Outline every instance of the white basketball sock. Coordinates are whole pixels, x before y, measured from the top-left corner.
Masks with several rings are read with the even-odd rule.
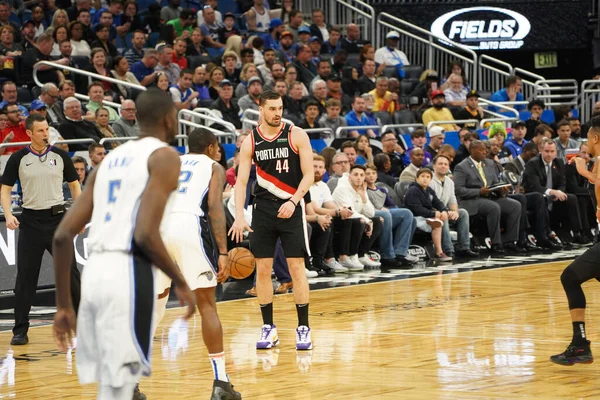
[[[222,353],[209,354],[209,358],[212,366],[215,380],[220,380],[225,382],[229,382],[228,377],[226,373],[225,362],[224,352],[220,352]]]

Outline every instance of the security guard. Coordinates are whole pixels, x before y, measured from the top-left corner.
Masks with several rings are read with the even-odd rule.
[[[25,124],[27,133],[31,140],[31,144],[12,154],[7,163],[2,180],[0,199],[4,213],[7,227],[12,230],[20,228],[17,252],[17,275],[15,289],[15,323],[11,345],[24,345],[28,343],[29,314],[37,286],[44,250],[52,251],[52,239],[55,231],[66,211],[62,188],[63,181],[67,181],[74,200],[81,194],[78,175],[67,152],[48,144],[50,127],[43,116],[36,114],[28,117]],[[17,180],[21,183],[23,199],[23,211],[18,220],[11,212],[11,191]],[[77,309],[80,297],[80,274],[73,258],[72,275],[72,295],[75,309]]]

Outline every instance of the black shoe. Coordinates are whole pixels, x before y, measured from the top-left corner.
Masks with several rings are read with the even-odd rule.
[[[552,362],[560,365],[571,366],[578,363],[585,364],[589,364],[593,363],[593,358],[592,353],[590,349],[590,341],[586,341],[586,344],[582,345],[574,345],[572,342],[563,353],[551,356],[550,359]]]
[[[542,249],[541,248],[531,243],[531,242],[527,240],[523,242],[519,242],[518,247],[526,251],[527,252],[534,252],[539,251]]]
[[[210,400],[241,400],[242,398],[241,394],[233,389],[233,385],[229,382],[226,382],[218,380],[214,380],[213,389]]]
[[[590,241],[584,236],[580,234],[576,235],[573,241],[575,243],[581,245],[586,245],[590,244]]]
[[[544,250],[558,251],[563,249],[563,247],[560,243],[551,241],[547,239],[546,240],[542,240],[537,242],[538,246]]]
[[[26,333],[21,333],[23,334],[15,334],[11,340],[10,344],[13,345],[17,346],[21,345],[25,345],[29,343],[28,337]]]
[[[146,400],[147,398],[145,394],[141,393],[139,387],[139,383],[135,388],[132,400]]]
[[[478,257],[479,255],[479,253],[474,251],[470,249],[465,249],[467,250],[457,250],[456,253],[456,257],[459,258],[471,258]]]
[[[324,277],[331,277],[335,276],[335,272],[329,267],[325,265],[322,265],[320,271],[319,270],[319,275],[320,277],[322,272]]]
[[[524,249],[520,248],[516,245],[513,243],[503,244],[503,249],[507,252],[512,254],[521,255],[525,254],[526,252]]]
[[[420,260],[418,258],[410,256],[408,258],[405,256],[397,255],[395,259],[397,261],[401,264],[400,270],[401,269],[412,269],[415,263],[416,263]]]
[[[402,262],[398,261],[395,259],[390,259],[380,258],[381,268],[386,269],[399,269],[403,266]]]
[[[504,250],[502,246],[500,245],[492,245],[491,252],[491,256],[495,258],[502,258],[506,255]]]

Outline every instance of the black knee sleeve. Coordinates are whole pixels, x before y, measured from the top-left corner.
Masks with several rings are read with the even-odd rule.
[[[583,282],[576,272],[570,266],[565,269],[561,275],[561,282],[567,296],[569,305],[569,309],[582,309],[586,308],[586,299],[583,291],[581,285]]]

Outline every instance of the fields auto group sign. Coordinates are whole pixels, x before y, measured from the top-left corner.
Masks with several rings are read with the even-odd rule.
[[[449,12],[437,18],[431,25],[431,32],[439,37],[460,43],[474,50],[496,50],[521,48],[524,44],[524,40],[531,30],[531,25],[528,19],[521,14],[511,10],[495,7],[470,7]]]

